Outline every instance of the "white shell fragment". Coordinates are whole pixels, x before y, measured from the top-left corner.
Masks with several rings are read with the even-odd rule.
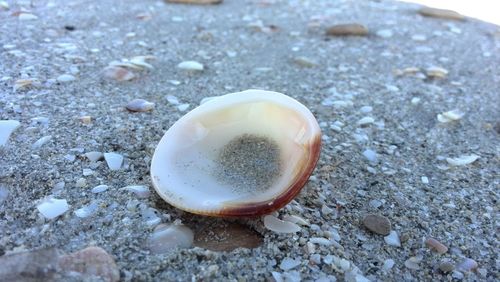
[[[129,81],[135,78],[136,76],[134,73],[127,69],[123,67],[115,66],[109,66],[104,69],[103,73],[105,77],[119,81]]]
[[[136,112],[145,112],[153,110],[156,104],[143,99],[134,99],[127,104],[126,107],[129,111]]]
[[[123,161],[123,156],[117,153],[104,153],[104,157],[108,166],[110,170],[118,170],[121,168]]]
[[[20,126],[20,122],[15,120],[0,120],[0,147],[5,146],[11,134]]]
[[[32,146],[33,149],[37,149],[39,148],[48,142],[52,139],[52,136],[46,136],[42,137],[35,142]]]
[[[286,215],[282,217],[284,221],[288,221],[296,224],[303,225],[304,225],[308,226],[309,224],[306,220],[298,216],[294,215]]]
[[[204,69],[204,65],[196,61],[184,61],[180,63],[176,66],[180,69],[188,71],[203,71]]]
[[[363,117],[363,118],[357,121],[357,125],[360,126],[366,126],[375,122],[374,118],[370,117]]]
[[[310,111],[296,100],[281,93],[258,90],[248,90],[217,97],[190,111],[175,123],[165,134],[156,148],[151,165],[151,174],[154,188],[162,198],[170,204],[186,211],[204,215],[234,217],[255,216],[268,214],[284,206],[298,194],[308,179],[318,160],[321,143],[321,133],[318,123]],[[292,227],[291,231],[300,230],[295,223],[280,221],[282,226]]]
[[[390,232],[389,235],[388,235],[384,237],[384,241],[389,245],[399,247],[401,247],[401,244],[399,236],[396,231],[394,231],[394,230]]]
[[[439,78],[441,79],[446,77],[449,71],[441,67],[434,66],[429,68],[426,71],[428,77],[435,78]]]
[[[66,200],[64,199],[49,198],[45,200],[37,206],[38,211],[46,218],[49,219],[53,219],[65,213],[69,208],[69,206]]]
[[[447,163],[453,166],[462,166],[470,164],[474,162],[478,159],[480,158],[480,156],[474,154],[470,155],[466,155],[454,158],[446,158]]]
[[[92,188],[91,192],[94,193],[100,193],[105,191],[109,188],[108,185],[99,185],[97,186],[93,188]]]
[[[288,258],[288,257],[282,260],[280,264],[280,268],[285,271],[291,270],[292,269],[300,265],[301,264],[301,260],[297,259]]]
[[[263,217],[263,222],[265,227],[269,230],[279,233],[294,233],[300,231],[301,229],[298,225],[289,221],[284,221],[279,219],[273,215],[267,215]]]
[[[456,109],[449,111],[441,113],[443,114],[438,114],[437,117],[438,121],[442,123],[446,123],[454,121],[459,120],[464,116],[464,113]]]
[[[85,153],[85,156],[92,162],[96,162],[102,159],[103,159],[104,156],[103,153],[95,151],[93,151]]]
[[[139,198],[147,198],[150,196],[150,192],[147,186],[141,185],[130,185],[132,186],[128,186],[121,188],[120,189],[120,190],[124,190],[132,192]]]
[[[39,18],[37,16],[30,13],[24,13],[24,12],[19,14],[18,19],[22,21],[26,21],[35,20]]]
[[[76,80],[76,78],[72,75],[68,74],[64,74],[57,77],[57,79],[58,82],[68,82]]]
[[[155,229],[148,239],[148,246],[152,253],[159,254],[168,252],[176,248],[188,248],[192,246],[194,239],[194,234],[192,230],[187,227],[183,225],[173,225],[159,224]]]
[[[95,202],[88,205],[74,211],[74,213],[77,217],[81,218],[85,218],[90,216],[94,214],[97,210],[98,209],[98,205]]]

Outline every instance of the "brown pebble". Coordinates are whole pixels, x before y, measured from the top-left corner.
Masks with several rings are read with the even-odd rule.
[[[34,250],[0,256],[0,281],[52,281],[57,272],[57,265],[59,257],[62,253],[60,250],[52,248],[48,249]]]
[[[430,238],[429,236],[425,242],[426,245],[432,250],[440,254],[443,254],[447,252],[448,250],[448,249],[445,245],[433,238]]]
[[[445,9],[440,9],[428,7],[424,7],[419,10],[420,14],[427,17],[431,17],[438,18],[454,20],[465,20],[465,16],[462,15],[454,11]]]
[[[110,282],[119,281],[120,276],[118,268],[112,256],[110,255],[103,249],[98,247],[88,247],[84,249],[61,257],[59,264],[61,270],[68,272],[70,271],[79,273],[86,277],[90,278],[94,276],[100,277],[104,281]],[[89,279],[82,279],[86,281]]]
[[[454,266],[451,262],[447,261],[444,261],[440,263],[439,268],[442,272],[447,273],[448,273],[454,270]]]
[[[200,4],[204,5],[209,4],[219,4],[223,2],[223,0],[167,0],[165,1],[169,3],[173,3],[192,4]]]
[[[390,233],[391,229],[391,224],[388,218],[385,217],[380,215],[372,214],[367,214],[363,219],[362,221],[364,226],[371,231],[377,234],[383,235],[387,235]]]
[[[330,36],[366,36],[368,33],[368,29],[363,25],[355,23],[350,23],[348,24],[341,24],[332,26],[327,29],[326,34]]]

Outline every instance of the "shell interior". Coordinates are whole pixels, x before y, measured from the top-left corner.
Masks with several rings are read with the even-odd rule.
[[[319,141],[320,131],[316,121],[308,109],[297,101],[280,93],[256,90],[249,90],[218,97],[205,103],[187,114],[175,123],[166,133],[156,148],[151,167],[151,172],[155,188],[162,198],[176,207],[195,213],[210,215],[238,215],[233,211],[244,206],[275,205],[274,201],[289,192],[301,177],[308,177],[312,171],[319,155]],[[248,214],[261,214],[257,211],[247,211]],[[315,154],[310,153],[312,149],[317,150]]]

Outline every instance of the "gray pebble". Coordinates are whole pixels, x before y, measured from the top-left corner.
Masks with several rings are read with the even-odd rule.
[[[383,235],[387,235],[390,233],[391,229],[391,224],[388,218],[385,217],[380,215],[372,214],[366,214],[362,221],[364,226],[369,230],[377,234]]]

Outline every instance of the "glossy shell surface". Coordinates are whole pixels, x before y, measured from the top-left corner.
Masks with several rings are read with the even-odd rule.
[[[175,122],[162,138],[155,151],[151,165],[151,175],[154,187],[159,195],[168,203],[180,209],[196,214],[225,217],[247,217],[267,214],[284,206],[298,194],[307,181],[315,167],[320,154],[321,142],[321,131],[315,118],[306,107],[291,97],[275,92],[259,90],[248,90],[216,97],[194,109]],[[224,180],[217,168],[217,163],[225,146],[232,141],[243,136],[258,136],[276,144],[278,149],[279,172],[265,189],[249,186],[236,187]]]

